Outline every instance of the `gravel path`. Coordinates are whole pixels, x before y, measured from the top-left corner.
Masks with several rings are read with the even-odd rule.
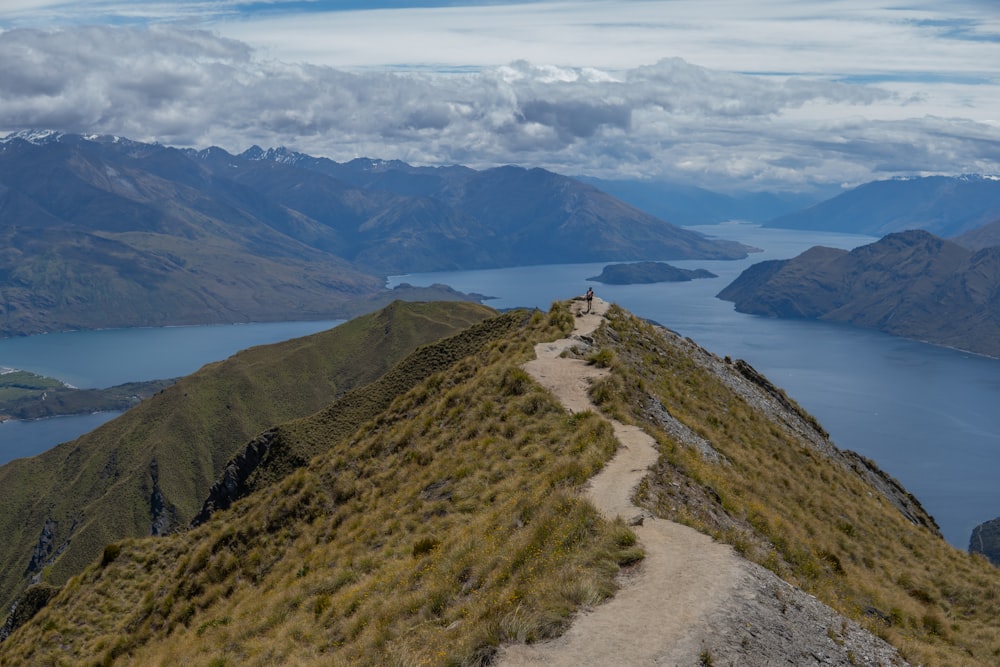
[[[631,493],[658,456],[655,441],[641,429],[610,420],[621,446],[615,456],[589,484],[586,494],[607,519],[643,520],[634,529],[646,554],[641,564],[622,577],[620,590],[609,602],[581,611],[563,637],[530,645],[502,646],[495,663],[502,667],[543,666],[548,667],[735,664],[748,667],[770,665],[905,665],[895,650],[854,623],[766,570],[737,556],[732,549],[686,526],[655,518],[630,502]],[[561,351],[578,344],[599,326],[609,304],[595,297],[592,313],[582,314],[583,301],[574,301],[575,327],[570,338],[536,346],[536,359],[524,365],[527,371],[558,398],[571,413],[595,408],[587,395],[589,384],[609,372],[573,358],[560,358]]]

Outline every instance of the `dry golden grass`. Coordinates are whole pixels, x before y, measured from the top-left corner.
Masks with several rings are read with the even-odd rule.
[[[534,341],[563,335],[573,322],[563,303],[546,316],[536,312],[527,327],[421,383],[348,438],[331,439],[328,450],[275,486],[248,498],[196,530],[158,540],[131,540],[106,548],[103,555],[3,646],[0,664],[271,665],[473,665],[486,663],[500,642],[540,639],[561,632],[574,610],[610,596],[619,566],[640,557],[633,533],[620,523],[607,523],[578,495],[579,486],[609,458],[615,446],[608,422],[590,412],[570,416],[520,368]],[[637,494],[640,502],[658,515],[682,521],[724,541],[895,644],[913,664],[971,666],[1000,664],[1000,573],[983,559],[956,550],[927,528],[915,526],[843,461],[814,447],[793,429],[744,400],[705,363],[706,354],[692,343],[664,335],[618,308],[608,316],[615,333],[596,332],[602,347],[591,359],[613,370],[591,393],[605,411],[645,427],[659,441],[662,459]],[[725,462],[715,463],[666,433],[649,408],[651,399],[713,446]]]
[[[616,351],[612,377],[593,392],[611,412],[625,414],[657,436],[662,454],[656,473],[640,490],[640,501],[661,516],[682,521],[733,545],[740,552],[801,587],[897,646],[916,665],[1000,665],[1000,571],[983,559],[955,549],[929,529],[911,524],[893,505],[846,466],[831,459],[790,430],[749,405],[699,362],[693,343],[657,333],[650,325],[616,309],[609,316],[617,337],[601,336],[604,345]],[[711,463],[695,450],[671,439],[647,412],[649,396],[661,402],[672,415],[708,441],[729,463]]]
[[[609,424],[594,413],[569,415],[520,368],[538,338],[560,336],[571,320],[560,305],[548,317],[537,313],[525,331],[460,362],[446,374],[438,374],[395,401],[387,411],[272,488],[243,500],[197,529],[161,539],[130,540],[113,546],[5,644],[0,664],[271,665],[482,665],[502,641],[536,639],[559,633],[577,607],[598,602],[613,593],[618,565],[639,558],[633,533],[622,524],[605,522],[577,490],[612,454],[616,444]]]

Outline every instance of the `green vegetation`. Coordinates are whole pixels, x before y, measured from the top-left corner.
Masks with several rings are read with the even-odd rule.
[[[27,420],[55,416],[81,414],[104,411],[124,411],[171,385],[175,379],[128,383],[105,389],[79,389],[69,386],[58,380],[23,371],[13,371],[0,374],[0,419],[12,419]]]
[[[954,549],[932,530],[909,522],[888,500],[863,481],[851,466],[811,445],[787,421],[775,420],[734,391],[711,367],[728,365],[689,341],[655,331],[652,326],[615,307],[609,314],[610,327],[598,333],[603,350],[615,350],[612,376],[592,391],[604,408],[639,424],[660,441],[661,459],[656,470],[639,489],[639,502],[658,515],[687,524],[733,545],[737,551],[811,593],[901,649],[911,663],[934,665],[995,665],[1000,657],[1000,572],[983,558]],[[697,450],[670,436],[650,406],[656,403],[710,444],[725,459],[713,464]],[[814,429],[804,414],[803,429]]]
[[[0,591],[0,609],[6,609],[33,576],[42,576],[44,581],[59,586],[101,554],[105,545],[129,536],[149,535],[156,517],[173,527],[186,525],[200,508],[225,463],[255,435],[272,426],[315,412],[354,388],[372,382],[418,346],[452,334],[496,314],[492,309],[468,302],[428,303],[395,302],[382,310],[310,336],[245,350],[223,361],[209,364],[88,434],[29,459],[15,460],[0,468]],[[151,504],[155,483],[164,503],[158,518]]]
[[[316,453],[307,465],[286,471],[197,528],[159,538],[129,539],[97,547],[89,564],[1,646],[0,664],[413,665],[483,665],[504,641],[532,641],[561,633],[575,610],[610,596],[620,567],[643,556],[634,533],[620,521],[605,522],[578,492],[616,449],[611,427],[597,412],[568,413],[522,369],[536,342],[563,337],[573,323],[565,304],[555,304],[549,314],[510,313],[472,327],[504,331],[406,388],[383,374],[366,398],[364,387],[340,398],[356,397],[368,417],[351,427],[332,406],[276,427],[290,450]],[[661,459],[637,491],[637,501],[650,511],[705,531],[898,646],[912,665],[994,666],[1000,656],[1000,570],[947,544],[932,527],[906,519],[891,496],[865,481],[853,458],[834,449],[813,418],[749,370],[613,307],[586,358],[612,371],[590,393],[603,412],[646,429],[660,443]],[[700,663],[715,664],[719,658],[705,649]],[[417,363],[417,352],[393,371]],[[373,399],[393,395],[384,408]]]
[[[610,424],[592,412],[570,415],[521,369],[536,340],[564,335],[554,324],[568,322],[560,308],[550,318],[538,313],[524,327],[421,382],[348,437],[330,437],[326,451],[278,483],[237,503],[196,529],[157,539],[131,539],[97,560],[4,644],[0,664],[57,664],[61,661],[158,665],[189,663],[229,665],[482,664],[503,640],[529,641],[559,633],[577,606],[596,603],[612,594],[619,564],[636,559],[635,536],[622,523],[607,523],[577,492],[613,453],[616,445]]]

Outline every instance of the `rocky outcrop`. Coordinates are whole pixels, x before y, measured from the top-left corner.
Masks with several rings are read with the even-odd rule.
[[[154,458],[150,464],[150,473],[152,484],[152,491],[150,499],[151,526],[150,535],[165,535],[177,527],[178,523],[176,508],[166,499],[159,485],[159,470],[158,461]]]
[[[0,642],[4,641],[13,631],[28,621],[59,592],[60,588],[44,584],[37,584],[26,589],[12,604],[5,622],[0,628]]]
[[[1000,566],[1000,516],[977,526],[973,529],[970,539],[969,552],[982,554],[988,558],[994,565]]]
[[[55,520],[48,518],[44,523],[40,532],[38,540],[25,571],[25,575],[29,576],[32,583],[39,583],[41,571],[56,560],[66,549],[70,545],[70,540],[78,524],[76,520],[72,521],[67,537],[57,546],[55,542],[58,524]]]
[[[228,508],[234,502],[250,493],[254,489],[251,479],[261,466],[270,460],[275,453],[276,444],[279,439],[276,430],[272,429],[254,438],[228,463],[220,476],[212,486],[202,508],[192,521],[190,526],[196,526],[206,522],[214,512]],[[306,463],[302,459],[292,462],[292,468]]]

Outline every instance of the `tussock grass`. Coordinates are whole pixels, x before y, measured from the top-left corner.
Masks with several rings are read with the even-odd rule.
[[[634,534],[622,523],[608,523],[578,494],[579,486],[610,458],[616,445],[610,424],[592,412],[570,415],[520,369],[538,339],[562,336],[573,319],[559,303],[550,314],[535,313],[522,330],[462,360],[410,390],[348,437],[330,440],[327,450],[280,482],[235,504],[197,529],[155,540],[127,540],[68,584],[59,596],[5,643],[0,665],[72,662],[149,665],[202,664],[231,665],[462,665],[485,664],[502,641],[533,641],[562,631],[575,609],[601,601],[613,592],[619,565],[638,558]]]
[[[604,408],[640,424],[657,438],[662,454],[655,473],[639,490],[639,501],[656,514],[686,523],[733,545],[738,552],[778,573],[897,646],[911,662],[932,665],[996,665],[1000,659],[1000,571],[984,560],[953,548],[930,529],[912,524],[881,494],[861,479],[842,458],[824,453],[783,422],[774,420],[739,396],[703,362],[709,354],[690,342],[659,331],[619,309],[608,314],[615,335],[597,334],[603,345],[616,351],[610,378],[592,392]],[[666,407],[669,413],[711,443],[725,458],[725,463],[710,463],[698,451],[670,437],[647,409],[651,397]]]
[[[151,462],[156,459],[160,490],[179,527],[186,525],[202,505],[211,486],[229,459],[254,435],[274,425],[314,413],[352,389],[373,381],[415,348],[497,315],[492,309],[473,303],[397,303],[327,331],[281,343],[244,350],[226,360],[210,364],[85,436],[28,459],[15,460],[0,469],[0,588],[0,609],[6,609],[33,576],[41,575],[45,582],[60,586],[100,554],[105,544],[128,537],[150,534]],[[25,572],[46,522],[52,528],[51,553],[41,569]]]

